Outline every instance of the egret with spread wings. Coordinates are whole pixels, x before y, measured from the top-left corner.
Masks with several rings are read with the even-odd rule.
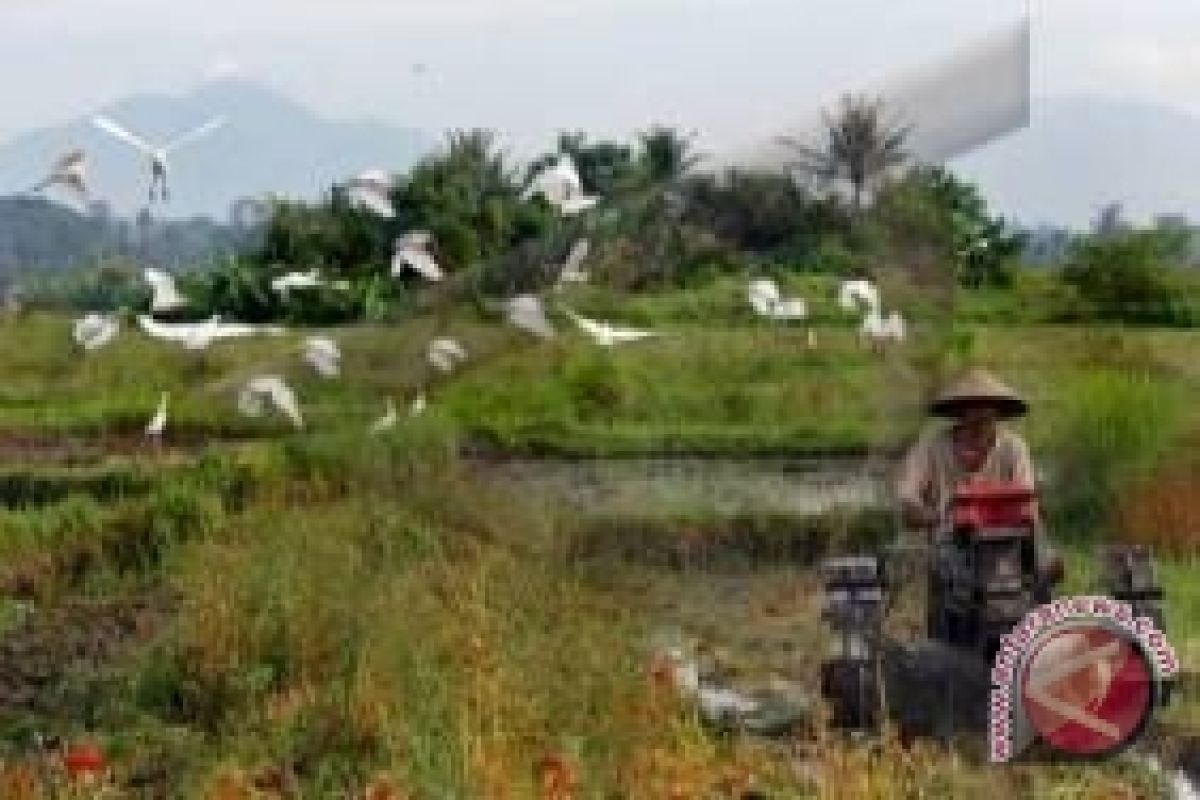
[[[97,128],[142,152],[150,160],[151,176],[149,191],[149,199],[152,204],[157,199],[165,203],[170,199],[167,184],[168,166],[168,158],[176,151],[214,132],[225,125],[226,119],[218,117],[173,139],[165,145],[157,146],[149,142],[108,117],[100,115],[94,118],[93,122]]]

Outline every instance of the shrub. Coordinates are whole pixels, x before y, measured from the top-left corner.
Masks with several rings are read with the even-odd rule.
[[[1168,265],[1171,254],[1171,242],[1155,231],[1133,231],[1114,235],[1089,237],[1077,244],[1062,274],[1063,282],[1077,293],[1079,304],[1076,308],[1067,308],[1068,315],[1085,314],[1093,318],[1112,321],[1161,324],[1186,324],[1186,312]]]

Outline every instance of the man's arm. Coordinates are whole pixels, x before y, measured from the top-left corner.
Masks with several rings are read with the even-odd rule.
[[[905,525],[913,528],[932,530],[938,523],[936,511],[930,507],[928,500],[929,489],[932,476],[931,456],[928,435],[922,435],[910,449],[902,461],[898,472],[895,489]]]

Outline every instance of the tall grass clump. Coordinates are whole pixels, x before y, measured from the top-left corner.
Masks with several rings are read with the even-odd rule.
[[[1124,486],[1147,472],[1171,444],[1181,424],[1184,399],[1177,388],[1148,372],[1106,367],[1063,380],[1055,394],[1059,408],[1047,450],[1051,453],[1052,478],[1044,501],[1056,536],[1085,539],[1112,533],[1117,521],[1117,498]]]

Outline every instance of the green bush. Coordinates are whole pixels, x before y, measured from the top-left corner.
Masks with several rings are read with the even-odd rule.
[[[1075,292],[1064,310],[1066,316],[1125,322],[1175,325],[1189,323],[1181,291],[1168,265],[1172,254],[1172,242],[1156,231],[1133,231],[1111,235],[1090,237],[1077,244],[1062,273],[1063,282]]]

